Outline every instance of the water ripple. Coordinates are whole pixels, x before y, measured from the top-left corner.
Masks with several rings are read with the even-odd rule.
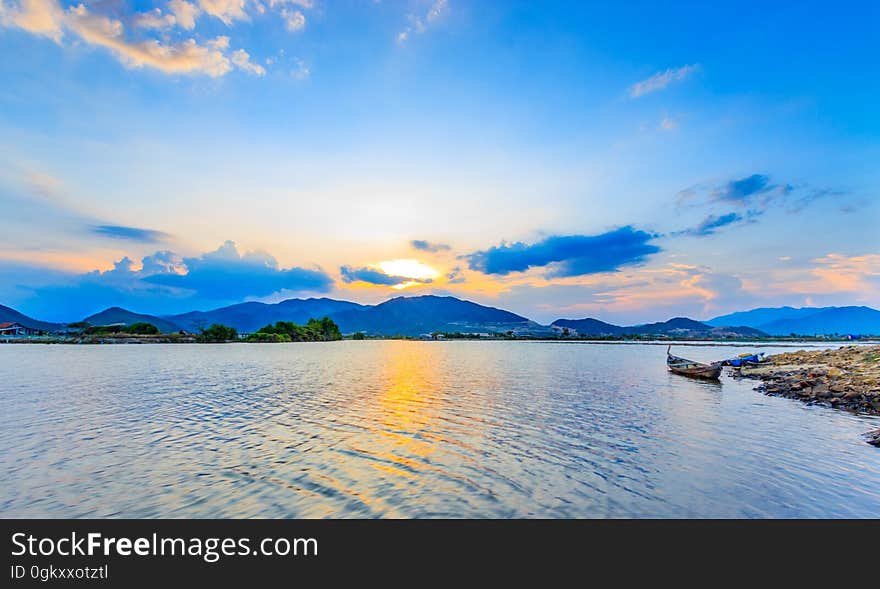
[[[0,462],[0,515],[7,517],[880,517],[880,452],[861,441],[860,433],[879,426],[878,420],[758,395],[750,382],[703,383],[666,373],[663,347],[647,345],[582,345],[516,342],[365,342],[318,344],[165,346],[0,346],[0,363],[15,375],[0,385]],[[751,349],[688,347],[688,355],[705,361]]]

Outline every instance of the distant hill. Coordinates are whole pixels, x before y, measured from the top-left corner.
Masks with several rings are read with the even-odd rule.
[[[628,334],[649,335],[673,335],[677,333],[697,333],[702,334],[707,333],[713,329],[709,325],[687,318],[682,317],[678,317],[662,322],[624,327],[623,332]]]
[[[326,298],[290,299],[274,304],[247,302],[207,311],[197,311],[161,317],[137,313],[118,307],[110,308],[84,319],[93,325],[131,324],[138,322],[152,323],[162,332],[195,331],[215,323],[233,326],[241,333],[251,333],[268,324],[283,320],[303,324],[311,318],[331,317],[344,333],[364,332],[370,335],[388,336],[397,335],[416,336],[432,332],[501,333],[511,331],[519,335],[553,336],[565,327],[579,336],[595,337],[636,335],[689,338],[748,338],[775,335],[857,334],[864,335],[880,335],[880,311],[862,306],[811,308],[762,308],[720,316],[704,323],[682,316],[661,322],[628,326],[619,326],[592,318],[558,319],[549,326],[543,326],[515,313],[448,296],[423,295],[410,297],[398,296],[375,306]],[[0,322],[13,321],[32,328],[53,331],[65,325],[36,320],[8,307],[0,305]]]
[[[772,335],[787,335],[793,333],[801,335],[828,334],[854,334],[871,335],[880,334],[880,311],[867,307],[848,307],[830,308],[796,319],[782,319],[765,324],[761,328]]]
[[[62,327],[62,324],[40,321],[25,315],[9,307],[0,305],[0,323],[9,322],[15,322],[29,328],[48,331],[53,331]]]
[[[583,319],[558,319],[550,325],[572,330],[581,335],[604,336],[615,336],[623,334],[622,327],[591,318]]]
[[[772,308],[758,308],[747,311],[742,311],[716,317],[705,322],[711,326],[743,325],[758,328],[769,323],[779,320],[797,319],[833,307],[823,308],[810,307],[796,308],[788,306]]]
[[[119,307],[111,307],[88,317],[82,320],[94,326],[101,326],[121,324],[128,325],[140,322],[149,323],[153,325],[163,333],[172,333],[180,331],[181,327],[176,324],[161,318],[155,316],[135,313]]]
[[[864,306],[846,306],[848,307],[800,308],[785,307],[777,308],[763,308],[714,318],[708,322],[714,325],[735,318],[742,324],[755,327],[771,335],[788,335],[793,333],[800,335],[818,335],[849,334],[876,335],[880,334],[880,311]]]
[[[555,321],[550,325],[574,329],[579,336],[603,336],[646,335],[689,338],[696,337],[759,337],[766,336],[765,332],[746,326],[739,326],[735,327],[725,326],[715,327],[689,318],[677,317],[664,322],[629,326],[618,326],[590,318],[576,320],[560,319]]]
[[[336,313],[366,308],[356,303],[325,298],[311,298],[307,299],[290,299],[274,304],[255,302],[248,302],[220,308],[209,311],[194,311],[178,315],[164,316],[168,320],[191,332],[196,332],[200,328],[216,323],[232,326],[242,333],[251,333],[268,324],[280,321],[289,321],[302,324],[313,318],[320,318],[324,316],[332,316]]]
[[[445,332],[484,333],[514,331],[518,333],[550,333],[549,329],[514,313],[447,296],[426,295],[411,297],[396,297],[378,305],[338,313],[331,316],[339,325],[343,333],[363,332],[376,335],[404,335],[415,336],[436,331]]]

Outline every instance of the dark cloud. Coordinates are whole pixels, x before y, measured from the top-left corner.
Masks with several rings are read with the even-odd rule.
[[[798,212],[809,206],[816,201],[830,198],[840,201],[845,201],[850,194],[847,190],[825,188],[823,189],[811,189],[803,191],[790,201],[789,207],[792,212]],[[841,202],[840,209],[845,212],[853,212],[854,208],[851,202]]]
[[[135,241],[146,243],[154,243],[166,240],[169,236],[168,234],[160,231],[133,227],[110,225],[96,225],[90,227],[91,232],[105,237]]]
[[[696,185],[679,191],[676,206],[701,207],[710,208],[721,205],[729,208],[731,205],[747,209],[744,213],[728,212],[724,214],[711,213],[698,225],[684,230],[672,232],[672,236],[690,235],[695,236],[708,236],[714,234],[723,227],[755,223],[761,215],[774,209],[779,209],[793,214],[798,213],[820,200],[834,200],[841,211],[848,212],[853,211],[851,193],[846,190],[825,188],[819,189],[804,185],[794,185],[786,183],[773,183],[769,175],[757,173],[741,178],[731,180],[719,186]]]
[[[447,251],[451,249],[448,244],[434,243],[424,240],[412,240],[410,243],[411,247],[417,250],[435,253],[441,251]]]
[[[392,286],[402,284],[408,282],[417,282],[425,284],[431,283],[432,279],[421,279],[392,275],[387,274],[378,269],[365,267],[355,268],[346,265],[341,267],[340,270],[343,282],[347,283],[358,282],[365,282],[371,284]]]
[[[750,204],[757,197],[774,192],[781,194],[788,194],[793,188],[789,185],[780,186],[770,183],[769,176],[762,174],[753,174],[744,178],[732,180],[721,186],[714,189],[711,193],[712,200],[737,204],[743,206]]]
[[[402,278],[386,274],[380,270],[363,267],[359,268],[355,268],[348,266],[341,266],[340,271],[343,282],[347,283],[358,282],[365,282],[377,285],[393,285],[400,284],[406,280]]]
[[[816,188],[803,184],[796,185],[788,183],[772,182],[769,175],[758,173],[741,178],[734,179],[717,186],[696,185],[679,191],[677,201],[678,206],[698,204],[702,205],[721,204],[738,206],[762,212],[773,206],[779,206],[791,212],[798,212],[818,200],[829,198],[841,199],[851,194],[847,190],[824,188]]]
[[[762,214],[760,211],[750,210],[744,215],[736,212],[732,212],[719,216],[713,215],[709,215],[697,225],[691,228],[673,233],[672,235],[680,235],[707,236],[715,234],[718,230],[724,227],[742,224],[754,223],[758,217]]]
[[[462,272],[460,267],[455,267],[452,271],[448,273],[446,277],[449,284],[460,284],[465,282],[466,280]]]
[[[0,275],[16,283],[0,289],[0,294],[10,297],[3,301],[40,319],[58,321],[77,320],[110,306],[121,306],[135,311],[161,315],[215,307],[269,295],[281,291],[296,293],[323,293],[331,289],[334,280],[320,269],[280,268],[273,257],[263,252],[239,253],[234,243],[229,240],[217,250],[194,257],[184,258],[170,251],[158,251],[142,258],[139,266],[128,257],[121,258],[111,270],[82,273],[40,272],[46,275],[40,278],[19,268],[0,268]]]
[[[500,245],[465,256],[470,269],[489,274],[505,275],[514,272],[521,272],[533,267],[542,267],[553,264],[553,268],[547,274],[547,278],[576,276],[617,270],[621,267],[643,262],[647,257],[660,251],[659,247],[648,243],[655,236],[630,226],[626,226],[609,232],[597,235],[552,236],[534,244],[516,243]]]

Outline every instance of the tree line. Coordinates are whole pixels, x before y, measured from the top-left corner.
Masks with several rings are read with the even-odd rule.
[[[304,326],[288,321],[278,321],[274,324],[266,325],[247,337],[245,341],[262,343],[285,342],[304,342],[333,341],[342,339],[342,334],[337,324],[327,316],[320,319],[311,318]]]

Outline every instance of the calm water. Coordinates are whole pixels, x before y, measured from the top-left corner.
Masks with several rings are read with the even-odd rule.
[[[860,434],[880,426],[880,421],[754,393],[754,381],[705,383],[668,374],[664,366],[665,346],[522,342],[440,342],[366,341],[323,344],[83,346],[0,345],[0,404],[0,515],[7,517],[722,517],[880,517],[880,450],[865,444]],[[677,347],[678,354],[708,361],[764,348]]]

